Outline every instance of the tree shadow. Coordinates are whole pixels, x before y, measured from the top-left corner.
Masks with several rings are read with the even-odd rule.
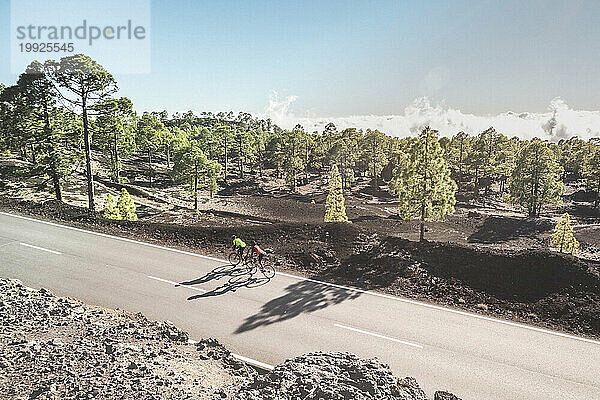
[[[593,208],[593,201],[586,203],[566,203],[560,210],[561,213],[568,212],[571,216],[576,218],[578,222],[583,223],[596,223],[600,218],[600,209]]]
[[[354,299],[361,295],[355,291],[331,286],[308,280],[304,280],[299,282],[291,284],[285,289],[287,293],[264,304],[259,312],[246,318],[244,322],[236,329],[235,333],[238,334],[252,330],[258,327],[272,324],[294,318],[303,313],[310,313],[344,301]]]
[[[33,177],[37,176],[39,172],[39,168],[36,169],[33,165],[29,165],[29,163],[23,162],[22,165],[0,164],[0,176],[7,180],[14,179],[21,179]]]
[[[536,238],[541,234],[550,230],[553,228],[553,224],[547,220],[518,218],[510,217],[489,216],[485,220],[482,226],[475,232],[468,237],[468,243],[493,243],[504,242],[523,237],[527,237]]]

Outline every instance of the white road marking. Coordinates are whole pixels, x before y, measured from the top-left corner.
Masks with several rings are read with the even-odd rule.
[[[418,348],[423,350],[423,346],[421,345],[405,341],[387,336],[364,330],[347,326],[342,324],[334,323],[334,326],[352,331],[364,334],[373,336],[379,338],[388,340],[402,344]]]
[[[0,211],[0,215],[4,215],[53,226],[99,236],[123,241],[160,249],[198,257],[214,261],[229,263],[228,261],[221,259],[181,250],[145,242],[143,242],[132,239],[96,232],[51,222],[4,212]]]
[[[598,345],[600,345],[600,341],[572,335],[560,332],[536,327],[514,322],[494,318],[472,313],[408,299],[376,292],[369,291],[351,287],[329,283],[281,272],[276,272],[277,275],[315,283],[369,295],[420,306],[428,308],[492,322],[529,330]],[[228,263],[226,260],[154,244],[92,231],[51,222],[0,211],[0,215],[4,215],[53,226],[99,236],[132,243],[188,255],[198,257],[209,260]]]
[[[166,283],[173,284],[171,285],[185,287],[189,289],[195,290],[204,293],[208,291],[203,289],[194,287],[189,285],[182,284],[177,282],[175,282],[161,278],[156,277],[152,276],[146,276],[151,279],[152,279]]]
[[[269,364],[263,363],[259,361],[243,356],[237,354],[231,353],[232,356],[240,360],[249,364],[257,366],[264,369],[273,370],[275,367]]]
[[[273,370],[274,366],[247,357],[233,353],[231,353],[231,355],[239,360],[249,364],[257,366],[264,369]],[[199,342],[197,341],[192,339],[188,339],[188,343],[192,344],[196,344]]]
[[[54,254],[60,255],[63,253],[56,251],[52,250],[37,246],[21,242],[20,241],[20,245],[23,246],[39,250],[48,252]]]

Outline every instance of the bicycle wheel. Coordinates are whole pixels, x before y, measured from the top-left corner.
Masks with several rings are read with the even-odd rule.
[[[229,258],[228,259],[231,265],[236,266],[241,263],[241,257],[239,253],[237,252],[232,252],[229,256]]]
[[[258,264],[262,273],[267,279],[272,279],[275,275],[275,269],[267,262],[263,261]]]

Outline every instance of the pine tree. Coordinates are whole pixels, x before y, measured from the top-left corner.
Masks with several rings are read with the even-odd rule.
[[[539,216],[542,206],[546,204],[559,203],[563,190],[563,185],[560,179],[562,172],[562,168],[558,163],[555,154],[546,143],[538,139],[534,139],[519,150],[515,161],[515,165],[509,180],[509,195],[504,198],[510,203],[519,205],[527,209],[529,217],[535,217]]]
[[[59,106],[58,101],[60,94],[50,79],[45,66],[37,61],[33,61],[19,78],[16,85],[4,89],[0,95],[0,141],[4,150],[20,152],[23,159],[26,159],[26,151],[30,150],[32,164],[30,173],[34,175],[46,175],[57,200],[62,202],[62,184],[74,166],[77,155],[76,147],[72,144],[73,118],[68,117],[74,114]]]
[[[281,146],[280,148],[282,161],[282,166],[285,173],[286,182],[292,191],[296,192],[298,184],[298,174],[305,168],[304,164],[305,160],[302,155],[302,145],[303,139],[306,135],[301,126],[297,125],[292,131],[285,131],[282,136]]]
[[[564,171],[563,179],[570,175],[576,176],[576,177],[582,173],[583,167],[585,161],[587,145],[585,141],[575,136],[567,140],[560,140],[558,143],[559,152],[558,156],[558,160]]]
[[[465,171],[465,165],[471,150],[470,151],[471,141],[469,135],[462,131],[453,136],[445,153],[445,157],[448,161],[451,167],[455,172],[458,180],[457,182],[459,186],[463,182],[463,178]]]
[[[368,130],[362,139],[360,144],[362,160],[368,168],[369,173],[372,179],[373,188],[378,188],[378,183],[379,175],[384,166],[387,164],[386,145],[387,139],[386,135],[376,130],[372,131]]]
[[[326,211],[324,219],[325,222],[349,222],[346,214],[344,197],[343,195],[342,184],[337,165],[334,164],[331,169],[329,179],[329,193],[326,200]]]
[[[494,167],[496,178],[498,179],[500,188],[500,195],[503,195],[506,189],[506,184],[511,173],[515,166],[515,158],[519,148],[519,139],[515,138],[509,139],[505,136],[499,133],[496,138],[497,142],[497,148],[494,160]]]
[[[133,111],[133,105],[130,99],[124,97],[117,99],[109,99],[96,103],[93,108],[98,115],[94,122],[95,131],[93,137],[93,144],[101,148],[104,153],[109,157],[110,161],[111,177],[113,181],[119,183],[121,179],[120,175],[122,166],[120,158],[131,154],[135,147],[135,115]]]
[[[214,134],[220,143],[220,147],[222,148],[222,154],[224,178],[224,182],[227,186],[228,179],[229,165],[229,159],[230,155],[229,152],[232,140],[232,133],[230,127],[219,122],[214,128]]]
[[[161,146],[160,139],[161,141],[162,131],[166,129],[155,113],[151,113],[145,112],[139,120],[137,126],[137,132],[135,136],[138,147],[147,153],[148,161],[148,173],[149,183],[152,188],[153,178],[155,174],[152,164],[152,158],[155,153]]]
[[[472,145],[468,160],[473,173],[474,194],[479,196],[479,189],[484,188],[486,197],[489,193],[489,191],[493,178],[493,171],[494,159],[496,155],[496,144],[497,134],[494,128],[491,127],[482,132],[472,140]]]
[[[122,218],[122,219],[130,221],[136,221],[137,219],[136,208],[135,204],[133,200],[126,189],[122,187],[120,196],[117,203],[118,210]]]
[[[213,198],[214,194],[216,193],[218,189],[218,185],[217,181],[215,177],[210,177],[207,184],[207,189],[209,192],[209,194],[210,198]]]
[[[119,208],[117,206],[115,199],[111,194],[107,194],[104,207],[103,213],[103,217],[107,219],[121,220],[122,218]]]
[[[83,54],[75,54],[61,58],[60,62],[49,61],[45,67],[49,74],[58,86],[72,95],[72,99],[64,95],[60,96],[81,111],[84,142],[88,199],[88,207],[91,213],[95,212],[94,191],[94,184],[92,166],[91,137],[89,115],[89,109],[97,102],[103,100],[117,90],[116,82],[111,74],[106,71],[100,64]]]
[[[425,222],[433,220],[442,220],[446,215],[454,212],[455,196],[457,185],[451,178],[450,168],[442,155],[442,151],[437,138],[437,132],[427,127],[422,131],[417,140],[413,142],[408,154],[400,158],[399,165],[395,171],[391,186],[398,195],[399,199],[399,215],[407,221],[418,215],[420,222],[420,241],[424,240]]]
[[[595,145],[585,159],[583,166],[583,175],[586,180],[587,188],[596,192],[593,208],[598,208],[600,201],[600,148]]]
[[[554,232],[551,237],[551,241],[552,245],[558,249],[562,253],[568,253],[575,254],[579,246],[579,242],[575,238],[573,234],[573,229],[571,225],[570,217],[568,213],[564,213],[562,216],[560,221],[556,224]]]
[[[205,181],[208,179],[207,189],[213,193],[219,188],[215,180],[220,176],[222,166],[217,161],[209,160],[201,149],[202,143],[197,140],[191,140],[184,146],[178,149],[175,154],[172,174],[175,179],[181,182],[190,182],[191,190],[194,201],[194,209],[198,211],[198,191],[201,186],[200,177]]]

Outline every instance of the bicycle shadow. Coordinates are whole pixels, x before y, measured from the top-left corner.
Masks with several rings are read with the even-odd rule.
[[[263,276],[255,276],[250,273],[230,278],[226,283],[216,288],[205,293],[193,295],[187,298],[187,300],[195,300],[195,299],[211,297],[222,295],[230,292],[234,292],[241,288],[255,288],[264,285],[270,281],[270,279]]]
[[[214,269],[202,277],[192,280],[178,283],[176,286],[186,286],[205,283],[215,280],[219,280],[228,276],[227,282],[207,292],[190,296],[186,300],[192,300],[217,296],[236,291],[241,288],[254,288],[264,285],[271,280],[257,271],[250,270],[245,267],[230,265],[223,265]]]
[[[201,277],[193,280],[181,282],[174,286],[179,286],[200,284],[209,282],[213,280],[219,280],[224,277],[232,277],[247,274],[247,269],[243,267],[227,264],[215,268],[208,273]]]

